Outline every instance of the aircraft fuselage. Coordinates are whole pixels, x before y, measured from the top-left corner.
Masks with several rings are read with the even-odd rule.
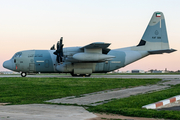
[[[57,56],[52,53],[56,50],[30,50],[17,52],[12,58],[4,63],[4,65],[4,66],[8,67],[5,64],[9,64],[9,69],[17,72],[38,73],[38,72],[45,73],[71,73],[75,72],[75,74],[83,74],[100,73],[104,73],[112,71],[118,69],[139,59],[149,54],[148,53],[147,51],[141,52],[143,51],[137,52],[139,51],[131,51],[129,47],[124,50],[118,49],[109,51],[108,55],[117,56],[108,61],[92,62],[84,62],[75,60],[72,56],[75,54],[80,53],[82,52],[80,48],[81,47],[69,47],[63,49],[64,51],[64,56],[65,62],[59,63],[56,62],[56,57]]]

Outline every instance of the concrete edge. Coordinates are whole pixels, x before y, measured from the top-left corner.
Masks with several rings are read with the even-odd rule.
[[[180,95],[179,95],[172,97],[168,99],[162,100],[155,103],[150,104],[143,106],[142,107],[142,108],[151,109],[155,109],[162,106],[166,105],[170,103],[172,103],[178,100],[180,100]]]

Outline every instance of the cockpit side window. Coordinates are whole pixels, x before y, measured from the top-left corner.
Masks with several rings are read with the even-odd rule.
[[[19,52],[17,53],[12,57],[13,59],[19,57],[23,56],[22,55],[22,52]]]

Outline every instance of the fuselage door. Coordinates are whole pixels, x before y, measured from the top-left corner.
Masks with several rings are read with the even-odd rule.
[[[109,61],[105,61],[104,66],[104,71],[109,71],[109,65],[110,67]]]
[[[49,66],[49,60],[45,60],[45,68],[48,68]]]
[[[29,72],[34,72],[35,70],[35,64],[34,63],[30,63],[29,66]]]
[[[18,71],[20,70],[20,64],[15,64],[15,70]]]

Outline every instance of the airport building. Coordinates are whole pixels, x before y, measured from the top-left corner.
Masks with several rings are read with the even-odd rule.
[[[132,70],[131,73],[145,73],[145,71],[143,70]]]

